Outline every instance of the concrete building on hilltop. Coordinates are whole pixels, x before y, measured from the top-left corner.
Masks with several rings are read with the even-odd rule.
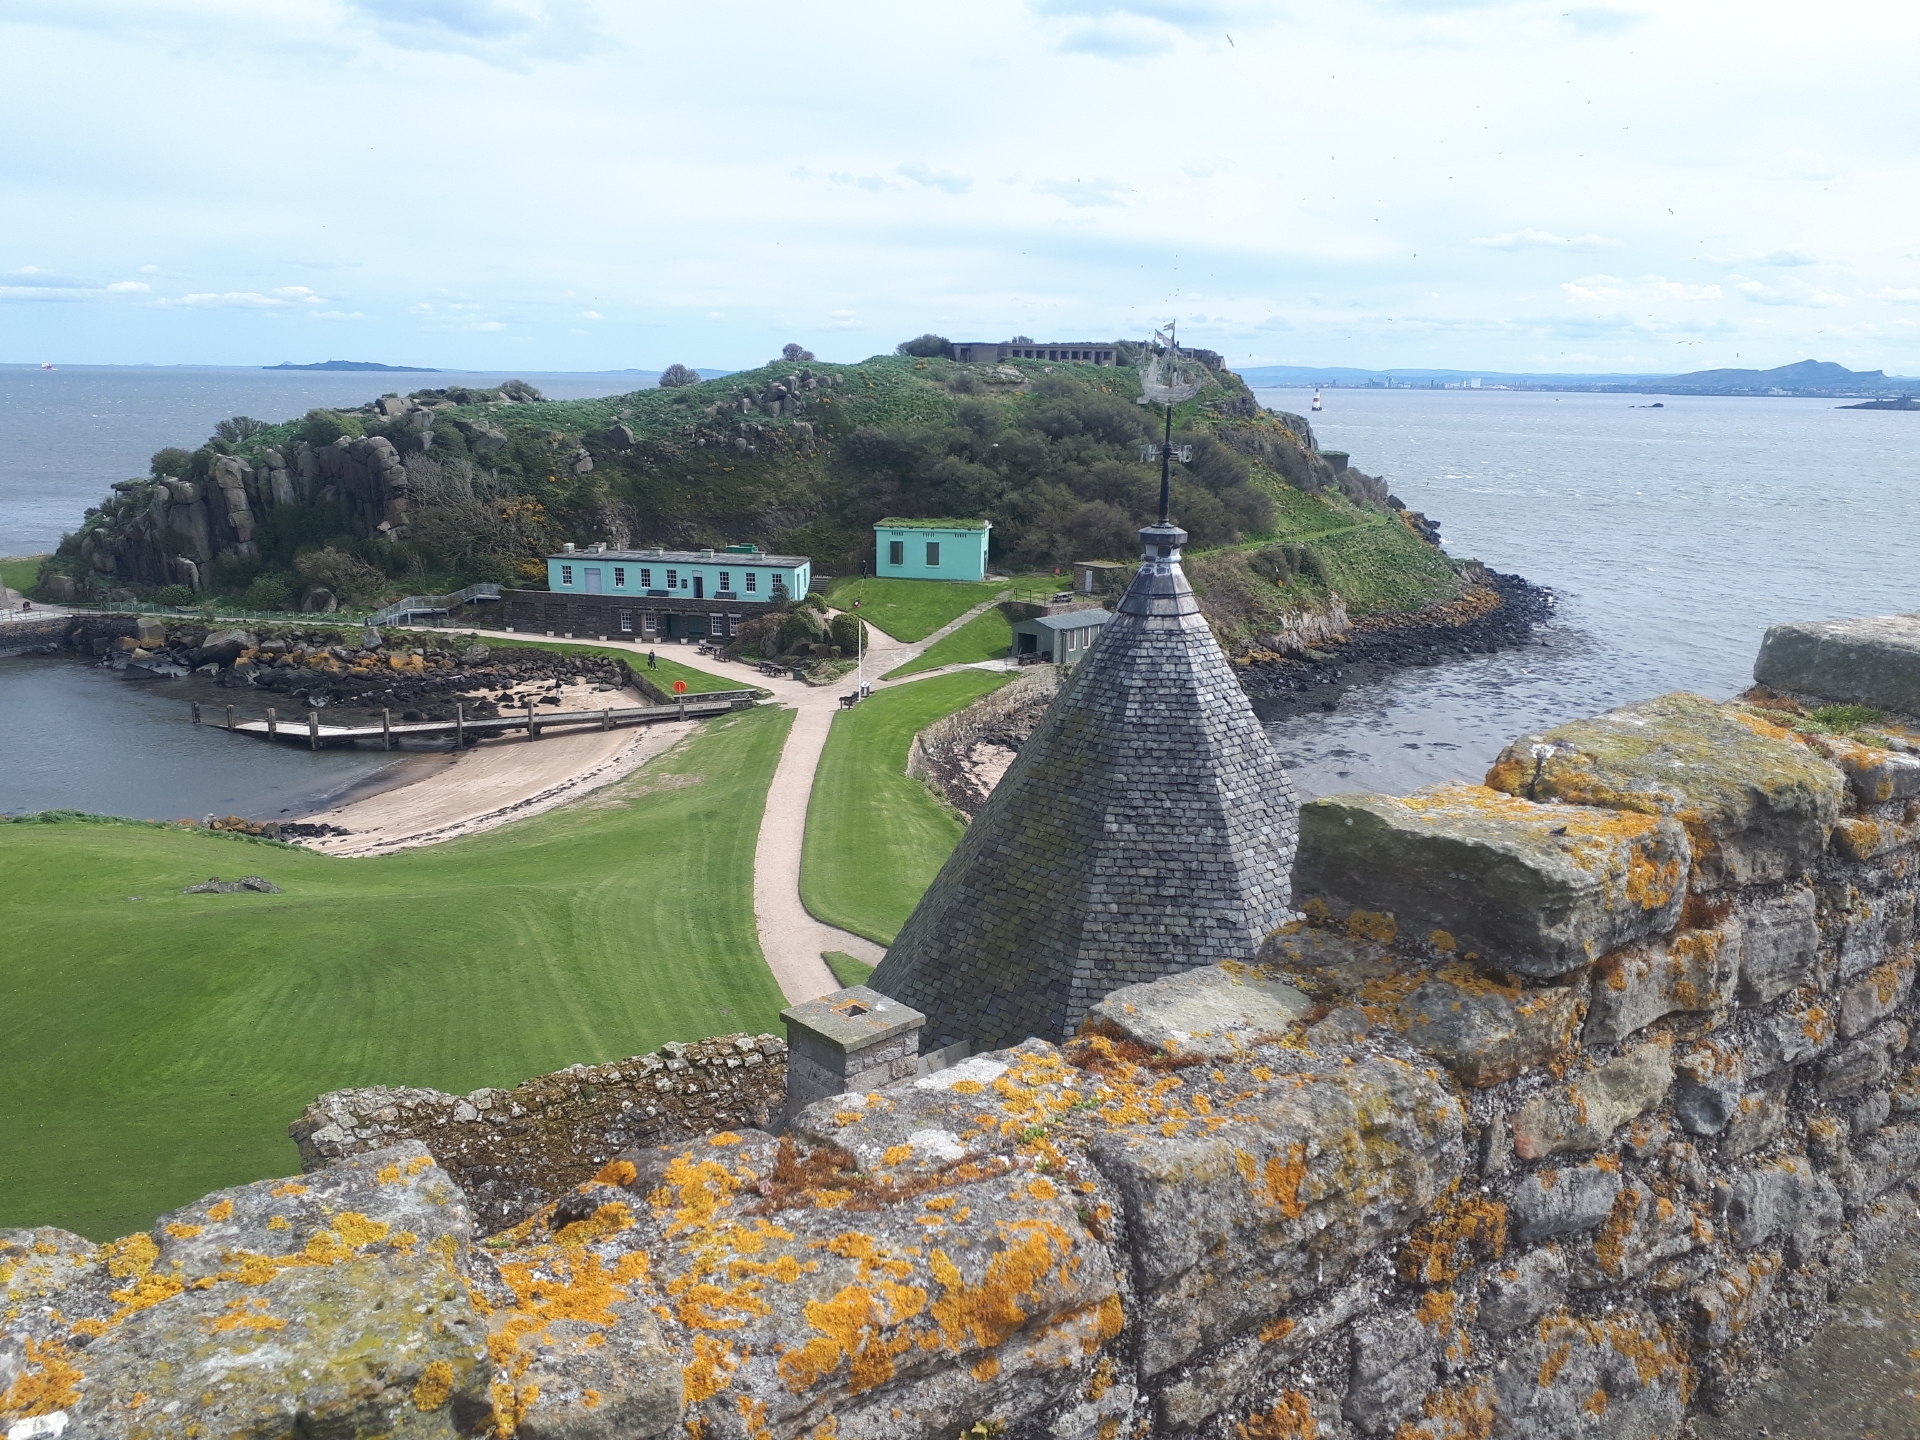
[[[1004,342],[953,342],[953,358],[960,363],[997,363],[1010,359],[1024,359],[1112,366],[1114,362],[1114,342],[1036,342],[1023,335]]]
[[[1225,961],[1251,961],[1263,937],[1291,916],[1290,874],[1297,837],[1298,805],[1290,781],[1205,621],[1179,563],[1186,532],[1164,520],[1141,531],[1146,556],[1121,601],[936,878],[869,982],[873,988],[925,1014],[921,1053],[979,1053],[1038,1036],[1057,1041],[1073,1033],[1092,1006],[1121,986]]]

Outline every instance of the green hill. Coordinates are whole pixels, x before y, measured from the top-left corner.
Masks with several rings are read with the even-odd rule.
[[[698,383],[593,400],[547,401],[522,381],[491,390],[428,388],[270,426],[238,416],[201,447],[157,452],[150,476],[121,482],[62,545],[41,580],[99,594],[122,592],[186,602],[197,587],[264,610],[289,608],[321,588],[347,606],[478,581],[544,585],[541,557],[565,541],[695,548],[741,542],[812,557],[817,574],[849,576],[872,551],[871,525],[881,516],[969,516],[993,521],[991,561],[998,572],[1046,574],[1082,558],[1129,560],[1157,504],[1158,464],[1142,452],[1159,431],[1132,367],[1016,361],[992,366],[890,355],[851,365],[779,363]],[[1277,639],[1292,614],[1327,611],[1336,592],[1351,614],[1408,610],[1458,594],[1456,573],[1373,478],[1320,457],[1305,418],[1263,409],[1239,377],[1221,367],[1175,415],[1175,442],[1192,452],[1175,470],[1173,508],[1197,552],[1223,552],[1194,573],[1231,600],[1214,616],[1226,641],[1245,651]]]

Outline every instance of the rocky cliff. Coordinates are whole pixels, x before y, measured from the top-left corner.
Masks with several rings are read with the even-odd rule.
[[[511,1227],[481,1240],[455,1175],[482,1117],[515,1095],[327,1097],[301,1121],[310,1172],[216,1192],[104,1247],[51,1228],[0,1233],[0,1412],[12,1436],[234,1434],[579,1437],[1209,1436],[1222,1440],[1636,1440],[1676,1436],[1692,1411],[1726,1409],[1775,1355],[1804,1341],[1893,1246],[1920,1235],[1920,1013],[1914,998],[1920,877],[1920,727],[1900,718],[1819,703],[1840,662],[1780,637],[1769,642],[1770,687],[1734,704],[1672,695],[1516,740],[1484,779],[1399,797],[1335,796],[1304,807],[1296,890],[1307,915],[1270,935],[1255,964],[1206,968],[1111,993],[1067,1045],[1033,1040],[924,1075],[807,1104],[779,1137],[749,1126],[614,1153],[618,1127],[546,1126],[551,1155],[487,1161],[599,1168]],[[1842,635],[1860,666],[1912,666],[1919,614]],[[705,1050],[711,1124],[738,1108],[722,1044]],[[681,1072],[615,1068],[632,1101]],[[533,1086],[560,1114],[567,1087]]]

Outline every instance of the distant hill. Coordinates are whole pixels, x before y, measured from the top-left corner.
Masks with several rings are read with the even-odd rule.
[[[1767,370],[1717,369],[1666,377],[1658,382],[1661,393],[1746,394],[1777,394],[1823,396],[1873,394],[1920,390],[1920,380],[1888,376],[1881,370],[1854,372],[1836,363],[1808,360]]]
[[[1675,375],[1517,373],[1424,369],[1363,370],[1340,367],[1263,366],[1238,371],[1250,386],[1319,386],[1346,388],[1460,388],[1475,380],[1483,388],[1691,395],[1775,395],[1825,397],[1920,393],[1920,379],[1888,376],[1882,370],[1854,372],[1836,363],[1808,360],[1768,370],[1718,369]]]
[[[437,369],[430,367],[414,367],[371,362],[331,360],[325,362],[302,364],[283,362],[276,366],[261,368],[275,370],[407,373],[442,373]]]

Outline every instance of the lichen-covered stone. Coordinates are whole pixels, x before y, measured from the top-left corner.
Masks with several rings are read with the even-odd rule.
[[[1667,1047],[1643,1044],[1575,1080],[1537,1096],[1511,1119],[1515,1148],[1522,1160],[1533,1160],[1564,1151],[1596,1151],[1608,1145],[1619,1127],[1654,1107],[1664,1098],[1673,1078]]]
[[[1233,964],[1211,967],[1116,990],[1089,1012],[1088,1024],[1167,1053],[1227,1058],[1277,1038],[1312,1007],[1312,1001],[1300,990],[1271,975],[1262,967]]]
[[[1148,1123],[1119,1130],[1094,1142],[1090,1156],[1123,1196],[1139,1298],[1137,1354],[1143,1375],[1153,1376],[1274,1316],[1323,1286],[1337,1283],[1370,1252],[1424,1213],[1465,1166],[1460,1107],[1434,1075],[1396,1061],[1368,1060],[1275,1077],[1216,1124],[1188,1125],[1175,1137]]]
[[[1784,1134],[1787,1124],[1788,1112],[1784,1088],[1763,1088],[1743,1093],[1733,1107],[1720,1136],[1717,1155],[1724,1162],[1734,1162],[1772,1144]]]
[[[1729,1236],[1741,1249],[1753,1249],[1771,1240],[1792,1235],[1827,1234],[1838,1227],[1843,1217],[1838,1189],[1826,1178],[1815,1174],[1804,1158],[1785,1157],[1753,1167],[1733,1183],[1727,1204],[1726,1223]]]
[[[1855,739],[1830,735],[1808,736],[1808,743],[1838,767],[1846,777],[1859,804],[1864,807],[1873,807],[1920,797],[1920,756],[1884,748]]]
[[[1492,1380],[1497,1397],[1491,1440],[1562,1440],[1573,1435],[1608,1440],[1652,1440],[1672,1434],[1682,1418],[1686,1388],[1686,1352],[1643,1305],[1625,1305],[1597,1319],[1561,1314],[1541,1320],[1537,1332],[1500,1364]]]
[[[1664,933],[1676,924],[1684,898],[1689,849],[1681,826],[1663,818],[1576,805],[1537,805],[1481,787],[1446,783],[1403,798],[1359,795],[1335,796],[1312,801],[1301,810],[1301,845],[1295,868],[1295,896],[1304,906],[1320,900],[1336,917],[1359,911],[1387,913],[1402,931],[1437,931],[1484,963],[1534,976],[1556,977],[1644,937]]]
[[[1476,1089],[1493,1086],[1550,1061],[1572,1044],[1587,984],[1529,987],[1502,984],[1463,965],[1450,965],[1430,975],[1415,972],[1419,983],[1402,997],[1394,995],[1395,986],[1379,985],[1371,1002],[1363,992],[1363,1008],[1448,1067],[1461,1082]]]
[[[1755,680],[1772,688],[1826,700],[1857,703],[1903,713],[1920,712],[1920,612],[1884,616],[1774,625],[1766,631],[1754,668]]]
[[[1516,1239],[1524,1245],[1596,1228],[1608,1217],[1623,1186],[1617,1164],[1588,1163],[1579,1165],[1538,1170],[1524,1177],[1515,1187],[1509,1207]]]
[[[1444,1337],[1440,1326],[1410,1310],[1388,1315],[1372,1317],[1355,1326],[1351,1370],[1343,1414],[1365,1435],[1384,1435],[1413,1413],[1434,1384],[1436,1364]]]
[[[1720,706],[1695,694],[1672,694],[1519,739],[1504,750],[1487,777],[1487,784],[1509,794],[1672,817],[1684,823],[1691,846],[1695,887],[1707,890],[1787,880],[1805,871],[1821,857],[1838,814],[1845,782],[1837,768],[1782,729],[1745,712]]]
[[[1899,1021],[1887,1021],[1850,1042],[1837,1047],[1823,1058],[1818,1068],[1816,1091],[1821,1099],[1835,1099],[1857,1094],[1884,1081],[1892,1071],[1893,1056],[1906,1048],[1909,1032]]]
[[[1504,1335],[1529,1324],[1562,1304],[1567,1284],[1568,1264],[1560,1250],[1549,1245],[1523,1253],[1502,1267],[1493,1268],[1482,1283],[1478,1297],[1475,1318],[1480,1327],[1496,1335]]]
[[[1832,951],[1836,961],[1835,978],[1845,983],[1913,946],[1916,936],[1916,894],[1909,888],[1872,889],[1849,883],[1822,884],[1816,891],[1818,923],[1824,945]]]
[[[1747,1006],[1763,1005],[1805,982],[1817,961],[1820,941],[1814,893],[1810,887],[1798,886],[1772,898],[1739,900],[1734,910],[1740,927],[1738,1003]]]
[[[1608,1214],[1590,1240],[1570,1243],[1570,1283],[1579,1290],[1607,1289],[1641,1278],[1658,1263],[1682,1257],[1715,1239],[1714,1227],[1705,1215],[1704,1201],[1695,1208],[1640,1181],[1625,1183],[1615,1197]]]
[[[1731,919],[1714,928],[1684,930],[1666,940],[1627,947],[1604,958],[1596,969],[1583,1038],[1587,1044],[1613,1044],[1669,1013],[1719,1009],[1732,1003],[1742,950],[1740,922]]]
[[[1675,1064],[1677,1080],[1673,1090],[1675,1119],[1691,1134],[1702,1136],[1718,1135],[1726,1126],[1746,1089],[1747,1073],[1743,1048],[1714,1038],[1695,1045],[1679,1056]]]
[[[1702,1346],[1715,1351],[1734,1343],[1765,1310],[1781,1270],[1781,1256],[1770,1252],[1744,1258],[1724,1267],[1694,1288],[1689,1297],[1693,1332]]]
[[[1837,999],[1838,1028],[1843,1039],[1852,1039],[1892,1014],[1904,1001],[1912,988],[1916,969],[1914,957],[1906,956],[1885,961],[1839,992]]]

